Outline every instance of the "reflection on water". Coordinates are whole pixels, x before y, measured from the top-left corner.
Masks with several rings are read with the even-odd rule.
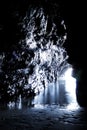
[[[59,89],[57,84],[55,83],[51,83],[47,86],[49,87],[47,87],[38,95],[37,95],[33,101],[34,104],[52,104],[56,103],[57,105],[58,101],[58,94],[59,96],[58,92],[59,93],[58,89]]]
[[[21,96],[20,94],[19,98],[17,102],[10,102],[9,101],[8,106],[11,110],[11,108],[15,108],[15,107],[19,109],[21,109],[23,105],[28,106],[44,105],[48,105],[46,104],[50,105],[54,104],[62,107],[66,107],[68,109],[73,109],[78,108],[78,105],[76,99],[76,91],[75,93],[76,85],[76,79],[71,76],[72,69],[70,67],[67,72],[66,70],[66,73],[58,79],[58,81],[51,83],[49,83],[48,87],[44,88],[40,93],[33,98],[27,99],[26,101],[22,101]]]
[[[38,95],[34,98],[33,103],[36,104],[57,104],[61,106],[62,106],[73,103],[76,104],[77,104],[76,99],[75,91],[76,85],[76,80],[72,77],[70,78],[67,80],[66,80],[63,78],[59,79],[59,80],[58,82],[49,84],[49,85],[48,87],[43,90],[45,91],[43,91]]]
[[[21,95],[20,95],[17,101],[17,102],[12,101],[14,102],[8,101],[10,102],[6,105],[10,108],[8,109],[16,108],[21,109],[22,107],[22,102]]]
[[[60,106],[67,106],[68,104],[68,107],[66,108],[70,109],[70,106],[73,107],[73,108],[78,106],[76,99],[76,95],[75,91],[76,87],[76,79],[71,76],[72,69],[70,68],[65,74],[64,76],[60,77],[58,81],[53,83],[50,83],[49,86],[44,89],[44,91],[43,91],[38,95],[34,98],[33,103],[36,104],[52,104],[50,105],[54,104],[58,104]]]

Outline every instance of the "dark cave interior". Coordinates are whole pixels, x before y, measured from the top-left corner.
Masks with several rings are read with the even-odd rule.
[[[82,0],[78,2],[70,1],[67,0],[66,3],[64,0],[56,2],[57,1],[51,0],[44,0],[40,1],[38,0],[36,1],[34,0],[31,2],[27,0],[14,0],[12,1],[8,0],[7,2],[4,0],[2,1],[0,1],[0,53],[4,52],[2,51],[7,51],[7,52],[12,50],[12,45],[16,46],[16,44],[19,40],[19,39],[25,35],[20,32],[21,24],[18,28],[17,24],[19,21],[19,23],[26,13],[26,11],[31,4],[38,6],[43,5],[45,8],[52,7],[53,4],[57,5],[56,8],[58,8],[58,2],[61,6],[60,11],[65,21],[65,23],[67,28],[67,32],[68,36],[66,42],[65,47],[69,56],[68,62],[73,65],[74,71],[74,76],[79,79],[77,81],[77,91],[76,89],[77,99],[78,103],[82,106],[87,106],[87,102],[85,100],[87,97],[87,87],[86,72],[87,74],[86,61],[87,50],[86,43],[86,37],[87,26],[86,21],[87,23],[86,14],[86,2],[85,4]],[[77,77],[78,74],[80,78]],[[79,72],[81,72],[80,75],[79,74]]]

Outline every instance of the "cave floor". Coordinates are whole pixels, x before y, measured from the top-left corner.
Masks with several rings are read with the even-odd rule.
[[[29,107],[25,107],[20,109],[12,108],[6,108],[0,107],[0,130],[87,130],[87,110],[79,107],[78,106],[72,107],[73,106],[69,107],[65,106],[61,107],[57,105],[34,105],[36,106]]]

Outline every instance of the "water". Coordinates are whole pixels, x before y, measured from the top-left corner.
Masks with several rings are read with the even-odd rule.
[[[76,98],[76,79],[72,77],[69,73],[69,72],[71,68],[69,68],[68,72],[68,76],[67,74],[64,76],[59,78],[59,80],[55,83],[50,83],[39,95],[35,96],[34,100],[33,101],[34,104],[43,104],[41,105],[46,104],[52,104],[50,105],[55,104],[61,106],[69,106],[70,108],[70,104],[71,105],[75,107],[76,105],[78,106]]]
[[[58,92],[59,94],[58,89],[58,85],[55,84],[57,83],[51,83],[48,85],[49,86],[45,88],[39,95],[35,96],[35,98],[33,102],[35,104],[56,104],[54,103],[58,104],[58,97],[59,95]]]

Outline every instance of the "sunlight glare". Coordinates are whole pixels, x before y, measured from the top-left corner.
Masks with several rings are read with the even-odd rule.
[[[69,67],[65,73],[65,89],[67,94],[65,95],[67,95],[67,99],[69,104],[68,103],[67,109],[71,110],[72,109],[76,109],[78,105],[76,98],[76,79],[73,77],[72,76],[73,68],[70,67],[70,69]]]

